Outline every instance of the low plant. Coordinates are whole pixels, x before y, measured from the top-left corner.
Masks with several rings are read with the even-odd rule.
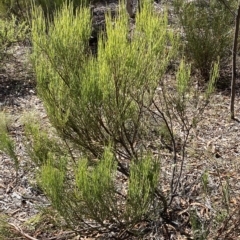
[[[1,0],[0,3],[0,14],[1,18],[8,18],[12,16],[19,20],[26,20],[31,6],[31,0]]]
[[[39,7],[40,5],[43,10],[45,17],[48,18],[52,19],[54,15],[54,12],[60,9],[64,4],[65,3],[72,3],[75,10],[77,7],[86,6],[90,5],[90,3],[94,2],[91,0],[71,0],[73,1],[65,0],[51,0],[53,1],[47,0],[37,0],[36,3]]]
[[[29,28],[26,22],[18,23],[17,22],[16,17],[12,15],[10,19],[0,19],[0,60],[2,65],[7,58],[10,53],[8,51],[13,45],[24,40],[29,30]]]
[[[190,219],[191,227],[193,234],[193,239],[203,240],[207,239],[207,238],[209,234],[209,224],[208,222],[203,220],[199,215],[196,209],[195,210],[194,208],[190,210]]]
[[[24,116],[23,115],[22,121],[25,126],[26,140],[29,143],[26,145],[26,149],[31,159],[36,165],[37,166],[41,166],[45,164],[48,157],[49,152],[54,151],[52,152],[58,153],[58,157],[66,155],[68,153],[64,149],[60,141],[60,139],[52,137],[53,138],[49,138],[50,133],[52,135],[54,134],[49,132],[50,131],[45,131],[40,125],[34,114],[29,113]],[[29,139],[28,136],[32,136]],[[31,124],[27,123],[31,122]]]
[[[18,158],[15,151],[15,143],[12,138],[11,139],[9,132],[10,120],[2,111],[0,114],[0,150],[5,153],[9,156],[14,160],[14,162],[16,170],[18,170],[19,163]]]
[[[7,216],[5,214],[1,214],[0,217],[1,217],[0,224],[0,239],[3,240],[7,238],[12,236],[10,227],[8,225],[7,220]]]
[[[66,0],[34,0],[0,0],[0,14],[1,18],[5,18],[10,19],[13,15],[19,22],[28,21],[31,14],[31,10],[33,5],[39,6],[43,9],[44,15],[47,19],[48,18],[52,19],[53,16],[55,11],[60,8],[66,2],[70,2],[73,4],[74,8],[85,5],[85,6],[90,5],[90,3],[94,2],[94,0],[93,1],[89,0],[70,0],[72,1]]]
[[[201,0],[192,1],[176,0],[174,1],[175,11],[179,20],[180,26],[183,30],[183,37],[182,35],[184,54],[193,63],[193,67],[199,71],[204,80],[208,80],[212,64],[217,61],[218,57],[220,58],[220,66],[226,63],[230,55],[233,35],[233,24],[234,18],[231,9],[235,9],[236,2],[232,1],[227,3],[227,6],[230,7],[230,11],[224,4],[224,1],[213,0],[209,1]]]
[[[203,190],[206,195],[208,195],[209,191],[209,185],[208,187],[209,181],[209,175],[207,170],[206,169],[202,175],[202,178],[201,176]]]

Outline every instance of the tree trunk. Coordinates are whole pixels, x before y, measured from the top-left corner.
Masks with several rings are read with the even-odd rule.
[[[240,11],[240,5],[239,5],[235,21],[235,32],[233,45],[232,58],[232,73],[231,90],[231,98],[230,109],[231,119],[233,119],[235,118],[234,111],[235,92],[236,90],[236,59],[237,49],[238,37],[239,29]]]

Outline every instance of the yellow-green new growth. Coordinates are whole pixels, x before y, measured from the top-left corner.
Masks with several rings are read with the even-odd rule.
[[[190,83],[191,67],[187,65],[186,64],[184,60],[181,60],[180,64],[179,69],[176,75],[177,83],[177,89],[179,94],[182,95],[187,93],[190,88],[191,88]]]

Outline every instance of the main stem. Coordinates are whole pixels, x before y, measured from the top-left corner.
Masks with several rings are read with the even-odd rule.
[[[235,32],[233,45],[232,60],[232,73],[231,90],[231,94],[230,111],[231,119],[233,119],[235,118],[234,113],[234,103],[235,99],[236,83],[236,59],[237,49],[238,37],[239,29],[240,11],[240,6],[239,4],[238,9],[235,22]]]

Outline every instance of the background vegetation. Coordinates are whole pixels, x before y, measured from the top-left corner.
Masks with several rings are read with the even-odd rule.
[[[200,0],[193,1],[175,0],[174,5],[176,13],[179,19],[180,24],[183,28],[184,38],[186,42],[183,45],[185,56],[187,56],[194,66],[200,73],[204,80],[208,80],[211,67],[213,62],[217,61],[219,57],[221,61],[221,65],[225,65],[231,53],[231,48],[233,36],[234,17],[231,9],[237,9],[237,1],[232,1],[227,5],[230,9],[227,9],[222,1],[214,0],[208,2]]]

